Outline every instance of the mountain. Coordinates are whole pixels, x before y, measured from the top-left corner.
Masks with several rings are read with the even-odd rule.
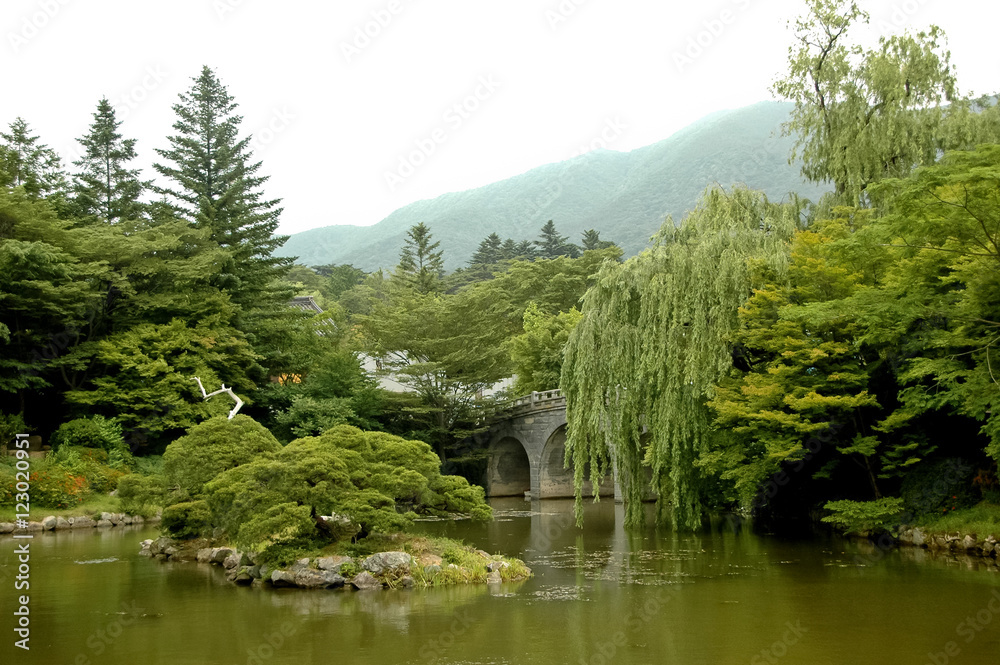
[[[669,214],[677,223],[693,208],[704,189],[714,183],[727,187],[743,182],[779,201],[793,191],[814,201],[828,188],[803,181],[799,164],[787,163],[794,139],[781,136],[780,128],[793,106],[789,103],[763,102],[745,108],[713,113],[658,143],[625,153],[600,149],[560,162],[541,166],[514,177],[471,190],[446,194],[399,208],[374,226],[331,225],[292,235],[279,253],[284,256],[298,256],[300,264],[313,265],[348,263],[368,271],[396,266],[407,229],[423,221],[441,243],[447,269],[464,266],[482,239],[492,232],[517,240],[538,238],[540,227],[551,218],[559,231],[577,243],[584,229],[600,230],[602,239],[616,241],[629,256],[642,250]]]

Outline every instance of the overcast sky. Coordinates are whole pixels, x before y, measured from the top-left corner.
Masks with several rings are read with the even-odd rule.
[[[285,199],[280,231],[290,233],[332,224],[373,224],[407,203],[490,183],[598,146],[625,151],[659,141],[708,113],[770,99],[768,86],[784,68],[791,37],[785,24],[803,9],[793,0],[491,0],[341,0],[337,2],[246,0],[3,0],[0,19],[3,84],[0,125],[20,116],[69,162],[101,96],[107,95],[117,107],[125,136],[138,139],[139,162],[150,178],[155,148],[165,148],[174,118],[171,107],[204,65],[212,66],[240,106],[244,132],[255,135],[255,155],[263,161],[267,196]],[[963,92],[986,93],[1000,90],[1000,51],[995,47],[1000,5],[996,0],[859,0],[872,16],[869,36],[935,24],[945,28]]]

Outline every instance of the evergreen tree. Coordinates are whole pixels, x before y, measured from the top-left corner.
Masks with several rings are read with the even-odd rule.
[[[420,293],[429,293],[441,290],[444,270],[442,256],[443,252],[437,249],[440,243],[436,241],[432,242],[432,235],[429,228],[421,222],[408,230],[397,268],[397,274],[409,285]]]
[[[538,255],[533,242],[527,240],[523,240],[516,244],[511,259],[514,260],[533,261]]]
[[[126,163],[136,158],[135,139],[124,139],[117,130],[122,123],[116,119],[114,108],[106,98],[102,98],[98,104],[89,132],[78,140],[85,150],[81,160],[73,162],[80,170],[75,176],[72,189],[76,214],[97,216],[109,223],[116,223],[124,219],[137,219],[143,216],[145,207],[138,199],[149,185],[139,179],[140,173],[139,169],[126,169]]]
[[[569,256],[572,258],[579,256],[579,248],[575,245],[568,242],[568,238],[559,234],[556,229],[553,221],[549,220],[541,229],[540,239],[534,243],[537,247],[537,256],[540,258],[552,259],[561,256]]]
[[[9,132],[0,132],[0,138],[3,142],[0,146],[0,185],[12,187],[23,187],[26,193],[33,198],[52,196],[64,196],[66,188],[66,181],[59,156],[47,145],[39,143],[39,136],[32,134],[26,121],[18,117],[9,126]]]
[[[503,242],[500,249],[500,256],[502,260],[513,260],[517,258],[519,247],[517,242],[510,238],[506,238]]]
[[[251,162],[250,135],[239,139],[239,126],[243,118],[236,114],[237,105],[212,70],[205,66],[188,92],[180,94],[180,102],[173,107],[178,118],[173,127],[178,133],[168,138],[171,149],[155,151],[167,162],[153,164],[158,173],[175,183],[171,188],[154,188],[169,197],[178,210],[195,221],[196,226],[207,228],[213,241],[229,253],[230,259],[216,282],[231,294],[237,304],[258,308],[284,301],[290,293],[269,290],[269,285],[286,273],[293,259],[274,257],[273,252],[287,240],[287,236],[274,236],[281,211],[280,200],[266,200],[260,188],[269,178],[257,174],[262,162]]]
[[[600,237],[599,232],[593,229],[588,229],[583,232],[582,237],[582,250],[592,250],[605,249],[614,246],[614,242],[601,240]]]
[[[477,250],[474,254],[469,262],[472,265],[493,265],[499,263],[502,258],[502,240],[496,233],[492,233],[480,243]]]

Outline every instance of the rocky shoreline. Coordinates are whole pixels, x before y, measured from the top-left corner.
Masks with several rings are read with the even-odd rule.
[[[18,527],[14,522],[0,522],[0,535],[19,533],[90,528],[104,528],[157,523],[161,520],[159,516],[147,518],[137,515],[131,515],[124,513],[114,513],[102,512],[97,519],[86,515],[82,516],[66,517],[47,516],[40,521],[29,521],[25,527]]]
[[[491,584],[524,580],[531,576],[531,570],[522,564],[517,569],[509,559],[479,550],[475,551],[486,574],[483,581],[480,572],[450,563],[446,565],[440,556],[425,554],[417,557],[402,551],[379,552],[366,557],[328,556],[301,558],[285,569],[259,563],[255,554],[241,552],[229,547],[212,547],[205,541],[178,541],[165,537],[142,541],[140,554],[165,561],[193,562],[221,566],[226,570],[228,580],[238,585],[283,588],[365,590],[427,586],[449,583],[470,583],[482,581]]]
[[[993,535],[981,537],[976,534],[927,533],[923,529],[916,527],[901,530],[895,539],[901,545],[924,548],[937,551],[959,553],[991,559],[997,561],[1000,556],[1000,544]]]

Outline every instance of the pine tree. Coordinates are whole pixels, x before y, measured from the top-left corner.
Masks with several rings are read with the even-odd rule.
[[[77,215],[95,215],[110,223],[114,223],[127,219],[138,219],[144,215],[145,207],[139,200],[144,190],[150,184],[140,181],[140,170],[124,168],[126,163],[136,158],[135,139],[124,139],[118,131],[121,121],[116,120],[114,108],[105,97],[99,101],[89,133],[78,140],[84,149],[83,158],[72,163],[81,169],[75,176],[72,188]]]
[[[614,246],[614,242],[601,240],[600,237],[599,232],[593,229],[588,229],[583,232],[582,237],[582,250],[594,250],[605,249]]]
[[[502,259],[502,240],[496,233],[492,233],[480,243],[477,250],[469,261],[470,265],[493,265],[499,263]]]
[[[153,164],[158,173],[175,183],[173,188],[154,188],[169,197],[179,211],[210,231],[211,239],[228,252],[231,259],[217,280],[219,286],[230,292],[235,302],[245,306],[260,306],[286,298],[289,294],[269,290],[269,285],[285,274],[293,259],[274,257],[272,253],[287,240],[287,236],[274,236],[281,211],[280,200],[266,200],[260,188],[269,178],[257,175],[262,162],[251,162],[250,135],[239,139],[239,126],[243,118],[236,114],[237,105],[212,70],[205,66],[188,92],[180,94],[180,102],[173,107],[178,118],[173,127],[178,133],[169,138],[171,149],[155,151],[167,162]]]
[[[54,196],[60,197],[65,195],[66,181],[59,156],[47,145],[39,143],[39,136],[32,134],[26,121],[19,117],[10,124],[8,133],[0,132],[0,138],[3,142],[0,146],[0,185],[12,187],[23,187],[28,196],[35,198]]]
[[[443,252],[437,249],[440,243],[436,241],[432,242],[432,235],[429,228],[421,222],[408,230],[397,268],[397,274],[408,284],[420,293],[436,292],[441,290],[444,269],[442,256]]]
[[[568,238],[559,234],[556,229],[553,221],[549,220],[541,229],[540,239],[534,243],[537,247],[537,255],[541,258],[552,259],[561,256],[569,256],[574,259],[579,256],[579,248],[575,245],[568,242]]]

